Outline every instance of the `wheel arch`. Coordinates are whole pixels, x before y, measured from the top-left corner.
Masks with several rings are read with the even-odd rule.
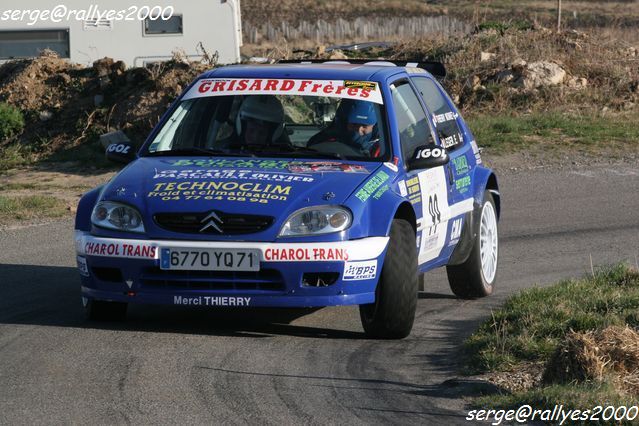
[[[78,204],[75,220],[75,229],[88,232],[91,230],[91,214],[104,186],[104,184],[84,194]]]
[[[497,178],[494,172],[486,167],[479,166],[475,168],[474,177],[474,194],[475,205],[481,205],[483,202],[484,192],[489,190],[494,200],[496,209],[497,217],[499,220],[501,212],[501,197]]]
[[[406,220],[412,227],[414,232],[417,233],[417,221],[415,212],[413,206],[407,201],[402,201],[397,207],[394,215],[392,219],[400,219]],[[388,223],[387,234],[388,236],[390,232],[390,228],[392,224],[392,220]]]

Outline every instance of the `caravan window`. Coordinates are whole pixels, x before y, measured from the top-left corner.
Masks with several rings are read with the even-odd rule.
[[[159,17],[153,19],[147,18],[144,22],[144,31],[145,35],[179,34],[183,34],[183,19],[181,15],[172,15],[168,20],[164,20]]]
[[[6,59],[36,57],[45,49],[49,49],[55,51],[62,58],[70,58],[69,37],[69,31],[65,29],[63,30],[30,30],[0,31],[0,59]]]

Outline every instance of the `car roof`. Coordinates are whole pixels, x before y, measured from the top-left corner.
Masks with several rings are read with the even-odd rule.
[[[373,64],[346,64],[326,63],[324,64],[284,64],[252,65],[233,65],[217,68],[202,75],[202,78],[271,78],[278,79],[283,78],[329,80],[354,80],[383,82],[388,76],[407,72],[406,68],[393,65],[389,66]]]

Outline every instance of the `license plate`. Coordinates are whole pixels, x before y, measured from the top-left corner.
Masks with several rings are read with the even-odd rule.
[[[160,254],[160,268],[164,270],[201,270],[224,271],[259,271],[260,267],[260,251],[253,249],[209,249],[177,248],[162,248]]]

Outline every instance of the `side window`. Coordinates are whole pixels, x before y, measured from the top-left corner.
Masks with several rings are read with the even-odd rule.
[[[420,92],[425,104],[433,115],[433,121],[442,144],[446,148],[451,149],[455,149],[463,144],[463,139],[461,131],[457,123],[458,113],[451,108],[446,99],[435,82],[426,77],[413,77],[412,80]]]
[[[433,138],[427,117],[421,105],[417,96],[408,82],[409,81],[403,80],[390,85],[395,113],[395,117],[400,136],[403,157],[405,161],[413,156],[416,148],[426,144],[433,143]]]

